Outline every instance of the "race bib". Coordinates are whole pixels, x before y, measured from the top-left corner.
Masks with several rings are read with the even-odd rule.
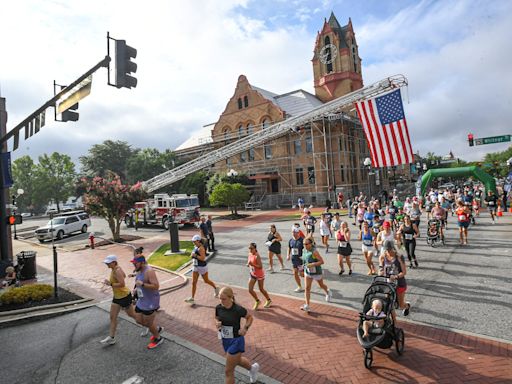
[[[363,240],[363,244],[367,246],[371,246],[373,244],[372,240]]]
[[[405,234],[405,239],[407,240],[411,240],[413,239],[413,235],[411,234]]]
[[[270,247],[272,245],[272,241],[268,241],[264,243],[266,244],[265,245],[268,247]]]
[[[313,225],[309,224],[307,226],[308,231],[309,230],[313,229]]]
[[[314,266],[310,267],[305,267],[307,273],[310,274],[315,274],[316,272],[316,267]]]
[[[234,331],[233,326],[221,326],[220,332],[222,337],[223,338],[225,339],[234,338]]]
[[[291,250],[291,254],[294,256],[298,256],[299,254],[299,249],[297,248],[292,248]]]
[[[255,272],[255,267],[251,265],[250,268],[250,272],[253,276]]]
[[[339,241],[338,244],[339,247],[343,248],[347,247],[347,242],[341,241]]]
[[[494,204],[494,201],[489,201],[488,204],[490,206],[494,206],[495,202]]]
[[[459,215],[458,218],[459,221],[466,221],[466,215]]]
[[[194,258],[193,260],[193,264],[194,266],[198,266],[198,259]]]

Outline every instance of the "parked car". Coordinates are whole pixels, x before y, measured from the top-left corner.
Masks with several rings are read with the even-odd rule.
[[[72,211],[58,216],[49,221],[46,225],[35,230],[36,236],[41,243],[47,240],[55,239],[60,240],[66,235],[69,235],[76,232],[86,233],[89,226],[91,226],[91,221],[89,216],[86,212],[80,211]]]
[[[24,217],[31,217],[32,215],[32,213],[28,212],[25,212],[21,213],[21,216]]]

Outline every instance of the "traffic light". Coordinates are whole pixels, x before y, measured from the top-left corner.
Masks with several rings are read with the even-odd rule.
[[[472,133],[470,133],[469,132],[468,137],[469,146],[474,146],[474,137]]]
[[[62,112],[61,119],[63,122],[72,121],[78,121],[79,119],[79,115],[78,111],[79,103],[76,103],[70,107],[66,110]]]
[[[137,50],[127,45],[125,40],[116,40],[116,86],[118,88],[135,88],[137,85],[137,79],[129,74],[134,74],[137,70],[137,64],[130,60],[136,58],[137,54]]]
[[[7,224],[10,225],[17,225],[22,224],[23,220],[22,221],[22,216],[18,214],[14,215],[11,215],[7,216]]]

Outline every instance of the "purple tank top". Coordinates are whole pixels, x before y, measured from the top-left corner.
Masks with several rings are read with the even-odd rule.
[[[148,311],[155,310],[159,308],[160,300],[160,294],[158,290],[151,290],[144,287],[138,287],[142,292],[142,298],[140,295],[136,305],[140,310]],[[137,280],[145,281],[144,276],[145,272],[152,269],[147,266],[135,276]]]

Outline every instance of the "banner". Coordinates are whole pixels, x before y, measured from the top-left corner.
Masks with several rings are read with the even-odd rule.
[[[11,169],[11,159],[10,152],[6,152],[4,153],[0,153],[0,159],[1,167],[2,171],[0,177],[1,175],[2,180],[1,180],[3,188],[8,188],[12,187],[13,183]]]

